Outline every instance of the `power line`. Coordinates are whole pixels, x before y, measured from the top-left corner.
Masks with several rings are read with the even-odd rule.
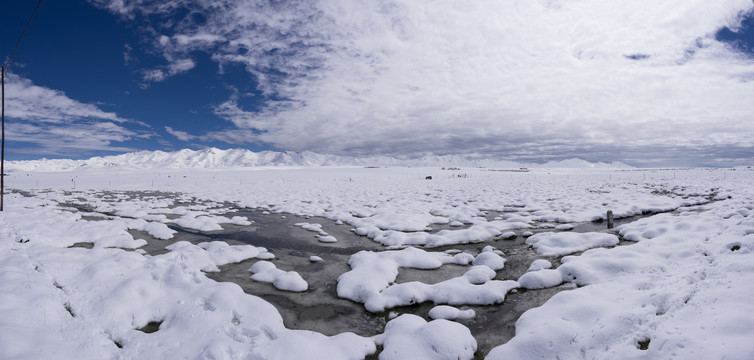
[[[1,132],[2,142],[0,146],[0,211],[3,211],[4,193],[4,179],[6,175],[4,172],[5,126],[4,118],[5,98],[5,72],[10,66],[17,55],[28,31],[35,19],[44,0],[38,0],[36,5],[25,26],[10,55],[6,61],[1,67],[0,81],[2,82],[2,115],[0,115],[2,123],[2,128]]]
[[[38,0],[38,1],[23,30],[17,41],[11,54],[4,65],[4,68],[7,70],[14,60],[23,44],[26,35],[32,24],[33,23],[44,0]]]

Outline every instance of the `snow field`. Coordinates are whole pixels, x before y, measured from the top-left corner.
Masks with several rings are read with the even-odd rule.
[[[68,240],[56,245],[55,236],[44,227],[36,227],[34,223],[42,218],[30,216],[29,209],[46,209],[37,199],[14,197],[12,204],[0,216],[0,233],[3,237],[0,259],[0,296],[3,300],[0,345],[3,358],[43,358],[55,353],[55,357],[94,359],[111,358],[238,357],[257,357],[282,359],[300,356],[313,349],[326,352],[333,358],[349,359],[360,358],[374,351],[374,341],[348,333],[332,337],[311,332],[285,329],[275,308],[259,298],[247,295],[235,284],[214,282],[206,278],[203,271],[216,271],[221,264],[267,254],[266,250],[249,246],[229,246],[223,243],[206,243],[195,245],[185,242],[174,243],[167,254],[150,256],[115,248],[67,248]],[[96,227],[107,237],[111,223],[82,221],[47,208],[45,214],[60,230],[73,231],[80,227],[96,234]],[[159,331],[148,334],[138,330],[149,323],[158,323]],[[132,245],[125,240],[120,245]]]
[[[667,359],[712,358],[746,359],[754,356],[754,347],[749,340],[754,334],[754,320],[751,316],[754,306],[749,300],[754,293],[754,267],[750,257],[754,242],[754,221],[751,217],[753,193],[740,192],[733,199],[710,204],[693,210],[681,209],[675,213],[661,214],[618,227],[618,232],[627,239],[639,242],[633,245],[589,250],[578,256],[563,257],[561,266],[554,270],[545,269],[529,272],[518,279],[523,287],[536,288],[555,286],[566,280],[582,287],[574,290],[558,293],[543,306],[526,312],[516,323],[517,336],[507,343],[496,348],[488,355],[487,359],[537,359],[557,356],[568,358],[663,358]]]
[[[132,251],[146,242],[133,237],[127,230],[145,231],[161,240],[173,237],[169,223],[207,232],[224,224],[247,225],[248,219],[226,217],[230,204],[309,216],[320,216],[352,226],[357,232],[395,249],[377,252],[363,251],[350,256],[350,270],[338,278],[337,295],[362,303],[372,313],[423,301],[453,305],[501,303],[512,288],[548,288],[567,281],[580,287],[559,293],[542,306],[528,311],[516,323],[516,336],[487,355],[488,359],[556,357],[567,358],[751,358],[754,353],[749,341],[754,332],[751,317],[754,235],[752,181],[750,174],[731,174],[723,181],[719,173],[700,170],[681,172],[677,178],[667,172],[632,173],[568,171],[514,174],[468,169],[469,178],[455,179],[436,169],[301,169],[227,172],[186,170],[124,172],[117,177],[101,170],[8,177],[9,186],[31,192],[32,197],[6,195],[6,210],[0,218],[0,357],[38,358],[53,352],[67,358],[310,358],[357,359],[376,352],[376,345],[383,345],[382,358],[472,358],[478,345],[465,326],[446,320],[427,321],[412,315],[397,316],[377,337],[367,338],[350,333],[331,336],[285,328],[276,309],[258,297],[246,294],[235,284],[211,282],[204,274],[226,263],[252,258],[269,261],[274,255],[262,248],[212,243],[175,242],[166,254],[153,255]],[[530,245],[561,255],[584,251],[581,255],[564,257],[556,269],[539,260],[517,280],[494,280],[498,271],[505,271],[505,257],[491,248],[475,256],[465,252],[450,254],[405,246],[435,246],[495,241],[511,231],[519,232],[545,225],[554,227],[602,218],[609,208],[619,217],[656,211],[677,210],[618,227],[617,233],[636,244],[615,247],[605,234],[532,233]],[[417,282],[395,283],[400,268],[438,269],[446,264],[469,266],[464,275],[432,284]],[[183,192],[174,199],[145,192],[141,200],[102,191],[109,189]],[[137,330],[153,323],[159,330],[149,334]],[[70,190],[71,177],[76,177],[76,193],[48,188]],[[90,206],[78,213],[65,204]],[[67,246],[81,243],[93,243],[93,249]],[[433,226],[452,225],[452,229],[433,231]],[[423,181],[424,175],[433,175],[434,181]],[[721,201],[705,205],[710,197]],[[488,212],[501,213],[495,219]]]

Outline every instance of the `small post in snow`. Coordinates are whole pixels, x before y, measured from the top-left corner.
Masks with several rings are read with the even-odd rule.
[[[613,214],[612,210],[608,210],[606,215],[607,219],[607,228],[609,229],[613,228],[614,225],[614,221]]]

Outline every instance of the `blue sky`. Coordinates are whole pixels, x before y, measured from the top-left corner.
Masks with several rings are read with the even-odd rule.
[[[144,43],[145,39],[139,28],[141,24],[121,20],[116,16],[85,1],[47,1],[35,21],[11,69],[12,73],[32,81],[35,85],[64,92],[66,97],[82,103],[93,104],[104,112],[112,112],[126,120],[121,126],[139,133],[122,142],[115,141],[90,149],[75,146],[56,148],[54,143],[40,147],[37,143],[16,138],[7,143],[7,159],[30,159],[42,157],[87,157],[139,149],[162,150],[180,149],[185,147],[212,146],[229,147],[228,143],[217,141],[205,141],[198,144],[180,141],[166,131],[166,126],[190,132],[199,133],[222,129],[227,123],[212,113],[212,106],[226,100],[235,90],[246,93],[255,93],[254,77],[240,69],[226,66],[224,74],[219,74],[216,67],[205,53],[194,54],[198,66],[190,72],[172,77],[170,81],[146,83],[141,73],[164,63],[163,59]],[[37,1],[18,1],[4,5],[2,33],[14,36],[2,36],[2,48],[9,54]],[[258,106],[258,100],[245,97],[245,105],[252,109]],[[260,145],[248,143],[242,146],[254,150],[259,149]],[[9,117],[8,126],[23,119]]]
[[[753,3],[747,0],[640,2],[609,4],[596,0],[564,1],[481,1],[471,4],[416,1],[353,1],[118,0],[45,1],[13,65],[6,84],[7,159],[82,158],[140,150],[171,150],[207,147],[308,151],[356,156],[385,155],[404,157],[454,154],[540,162],[578,157],[590,161],[620,161],[639,166],[726,166],[754,164],[754,45]],[[12,1],[0,12],[0,55],[8,57],[36,1]]]

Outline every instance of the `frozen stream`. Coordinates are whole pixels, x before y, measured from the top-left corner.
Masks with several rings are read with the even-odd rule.
[[[364,336],[371,336],[383,333],[386,322],[396,315],[410,313],[429,319],[428,312],[436,304],[424,303],[391,309],[377,313],[367,312],[362,304],[338,297],[336,291],[338,277],[349,270],[348,261],[352,254],[362,250],[379,251],[387,249],[363,236],[354,235],[349,225],[337,225],[329,219],[283,214],[266,213],[260,210],[241,210],[225,216],[243,216],[252,221],[252,225],[244,226],[226,224],[223,231],[201,232],[170,225],[178,233],[169,241],[155,239],[144,233],[133,231],[134,235],[149,240],[143,249],[152,254],[162,253],[168,244],[179,241],[198,243],[206,241],[224,241],[232,245],[243,243],[266,248],[277,256],[273,261],[279,269],[293,270],[301,274],[310,286],[306,292],[281,291],[269,283],[258,282],[251,279],[249,269],[258,259],[252,259],[221,266],[220,271],[206,273],[211,279],[236,283],[247,293],[258,296],[273,304],[281,312],[287,328],[311,330],[328,335],[351,332]],[[477,315],[473,318],[456,320],[470,329],[478,344],[476,358],[481,358],[494,347],[511,339],[515,334],[515,323],[521,314],[530,309],[541,305],[558,292],[574,288],[572,284],[566,283],[556,287],[538,290],[514,289],[502,304],[483,306],[461,306],[460,309],[473,309]],[[497,272],[495,280],[517,280],[535,259],[546,259],[557,265],[560,257],[548,257],[537,255],[520,234],[526,231],[553,231],[552,227],[537,229],[521,229],[515,239],[498,239],[487,242],[427,248],[428,251],[442,251],[478,253],[488,244],[504,252],[507,261],[504,268]],[[468,266],[448,264],[433,270],[402,268],[395,283],[414,281],[432,284],[463,275]],[[334,243],[318,242],[313,233],[293,224],[303,222],[322,224],[322,229],[339,240]],[[575,227],[574,231],[598,231],[607,232],[606,223],[585,223]],[[617,220],[617,224],[634,221],[641,217]],[[324,261],[314,262],[309,260],[310,256],[320,256]]]

